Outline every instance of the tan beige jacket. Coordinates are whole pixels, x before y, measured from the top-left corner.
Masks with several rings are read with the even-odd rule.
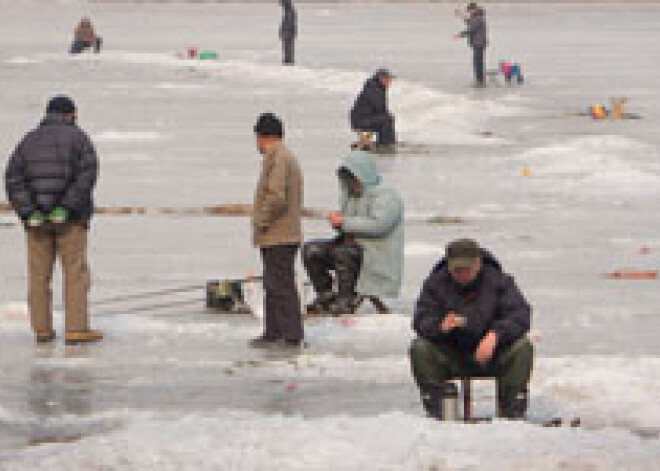
[[[256,247],[264,247],[282,245],[296,245],[302,242],[301,218],[303,203],[303,176],[296,158],[285,147],[283,143],[279,143],[263,156],[261,173],[256,189],[253,207],[253,242]]]
[[[82,20],[78,25],[75,30],[74,36],[76,41],[81,41],[89,43],[94,43],[96,40],[96,35],[94,29],[92,25],[89,21]]]

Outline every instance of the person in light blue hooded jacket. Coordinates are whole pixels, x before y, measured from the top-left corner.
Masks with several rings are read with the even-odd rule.
[[[331,226],[339,234],[333,239],[307,242],[303,249],[303,261],[317,296],[307,308],[309,314],[330,313],[334,314],[353,313],[362,298],[373,299],[378,308],[380,297],[395,298],[399,296],[402,278],[404,255],[404,203],[396,190],[384,184],[372,154],[362,151],[352,151],[342,162],[337,171],[341,189],[340,210],[332,212],[327,216]],[[333,290],[332,270],[335,275],[336,291]]]

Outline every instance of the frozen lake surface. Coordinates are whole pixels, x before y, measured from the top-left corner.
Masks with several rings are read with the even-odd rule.
[[[401,139],[426,150],[380,159],[385,177],[401,191],[406,203],[406,276],[394,314],[381,316],[367,310],[350,319],[316,319],[305,325],[310,348],[293,357],[249,351],[245,340],[260,334],[260,320],[204,313],[201,290],[157,299],[102,306],[93,302],[118,295],[204,283],[207,279],[253,275],[260,271],[259,254],[251,247],[247,219],[98,216],[91,231],[93,325],[107,334],[103,344],[88,347],[34,346],[24,313],[26,277],[24,237],[12,216],[0,217],[0,469],[163,470],[195,469],[660,470],[660,326],[658,281],[609,280],[603,275],[621,269],[657,270],[660,265],[660,128],[657,45],[660,40],[660,7],[652,5],[489,5],[491,44],[487,57],[492,69],[501,58],[521,61],[527,78],[525,87],[470,89],[470,51],[451,37],[459,27],[450,5],[300,5],[297,67],[281,68],[277,32],[280,10],[276,4],[242,5],[58,4],[2,1],[0,23],[0,77],[3,111],[0,116],[2,166],[24,132],[38,122],[47,99],[56,92],[69,93],[78,101],[81,125],[97,144],[102,166],[96,201],[101,205],[195,206],[250,202],[260,165],[251,130],[258,113],[271,109],[284,117],[288,143],[304,167],[306,206],[333,209],[337,198],[335,167],[353,138],[347,122],[348,109],[366,76],[380,66],[388,66],[399,75],[390,98]],[[531,417],[582,417],[582,429],[547,429],[525,424],[498,423],[478,426],[433,423],[424,418],[408,368],[406,350],[411,339],[410,316],[420,285],[448,241],[461,236],[475,237],[498,256],[533,303],[538,359],[532,384]],[[103,54],[71,58],[65,53],[76,19],[90,13],[107,46]],[[595,122],[572,114],[621,95],[631,99],[627,107],[642,120]],[[190,46],[220,51],[218,62],[194,62],[176,58]],[[493,392],[487,384],[477,387],[477,415],[493,414]],[[443,226],[427,224],[438,215],[464,218],[466,224]],[[330,236],[324,224],[307,222],[306,238]],[[55,279],[58,328],[61,324],[60,276]],[[182,303],[167,309],[141,310],[153,302]],[[257,305],[260,293],[255,287],[249,298]]]

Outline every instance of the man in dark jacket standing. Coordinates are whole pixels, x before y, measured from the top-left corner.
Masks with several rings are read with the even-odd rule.
[[[475,3],[469,3],[467,9],[467,15],[464,19],[467,27],[463,32],[456,34],[456,38],[460,38],[467,37],[469,46],[473,49],[473,64],[475,79],[475,86],[480,87],[485,86],[485,75],[484,54],[485,50],[488,45],[487,31],[487,27],[484,10]]]
[[[378,69],[373,76],[366,81],[363,89],[356,99],[350,114],[351,128],[356,131],[368,131],[377,133],[377,144],[381,150],[391,150],[396,142],[396,138],[394,117],[388,108],[387,92],[394,77],[388,69]]]
[[[261,173],[255,194],[252,220],[254,245],[260,248],[263,265],[263,275],[265,292],[264,329],[262,336],[252,340],[250,346],[257,348],[266,348],[278,346],[297,348],[301,346],[303,341],[303,329],[300,299],[296,286],[294,264],[297,251],[302,241],[301,221],[303,202],[303,177],[298,161],[283,143],[284,129],[280,120],[272,113],[264,113],[259,117],[254,129],[258,151],[263,155]]]
[[[90,139],[76,124],[76,106],[70,98],[58,95],[49,101],[46,116],[37,128],[29,132],[17,146],[8,163],[5,178],[7,196],[14,209],[25,225],[27,236],[28,262],[28,302],[32,327],[36,335],[37,342],[48,342],[55,338],[52,322],[52,297],[50,284],[56,256],[60,258],[64,276],[65,318],[65,343],[70,344],[102,340],[102,332],[89,330],[87,299],[90,281],[87,259],[87,233],[93,210],[92,192],[97,179],[98,169],[97,155]]]
[[[413,374],[421,393],[423,405],[430,416],[438,418],[441,414],[441,399],[450,384],[447,380],[454,377],[493,376],[497,378],[498,392],[498,409],[501,416],[512,419],[524,418],[528,401],[528,385],[532,371],[533,347],[526,335],[530,328],[531,308],[511,277],[503,272],[500,265],[491,254],[480,248],[474,240],[460,239],[448,245],[445,258],[434,268],[424,284],[415,309],[413,326],[418,335],[411,345],[410,356]]]
[[[283,48],[283,65],[293,65],[295,61],[294,53],[295,39],[297,35],[297,16],[296,11],[291,0],[280,0],[283,10],[283,15],[279,33]]]

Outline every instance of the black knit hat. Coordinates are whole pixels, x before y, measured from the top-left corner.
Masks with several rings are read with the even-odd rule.
[[[63,95],[59,95],[52,98],[48,103],[46,111],[47,113],[68,114],[74,113],[76,110],[75,104],[72,99],[68,97]]]
[[[254,131],[257,135],[264,136],[269,136],[280,137],[280,138],[284,136],[284,128],[282,123],[280,119],[272,113],[262,113],[258,118],[257,122],[254,127]]]

